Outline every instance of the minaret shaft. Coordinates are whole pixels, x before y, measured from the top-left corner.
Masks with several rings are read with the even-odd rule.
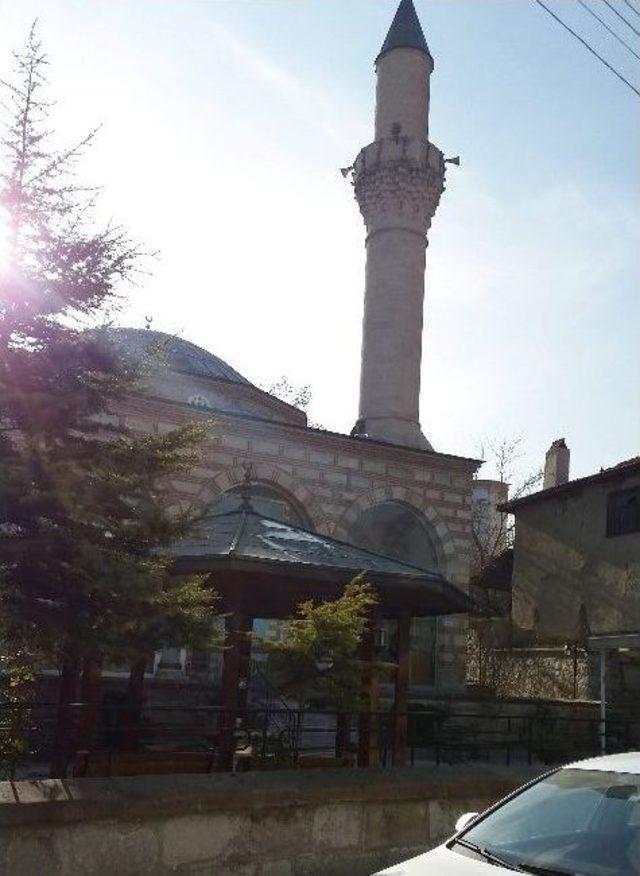
[[[403,0],[377,63],[375,141],[360,151],[353,168],[354,192],[366,225],[366,263],[359,415],[355,433],[400,445],[429,449],[430,445],[420,429],[419,408],[425,274],[426,234],[444,188],[444,162],[442,152],[428,142],[429,81],[433,63],[413,9],[409,0]]]
[[[376,110],[375,117],[375,140],[391,136],[395,125],[399,125],[403,135],[428,139],[429,77],[433,68],[433,64],[429,56],[419,50],[409,49],[396,49],[385,54],[377,62]]]
[[[403,445],[407,432],[413,432],[419,419],[419,404],[425,261],[425,236],[406,228],[381,228],[367,238],[367,253],[359,418],[365,420],[367,433],[373,437],[384,434],[385,439]]]

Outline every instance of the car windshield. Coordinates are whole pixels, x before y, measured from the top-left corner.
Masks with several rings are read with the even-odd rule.
[[[568,873],[577,876],[638,876],[640,872],[640,776],[627,774],[577,769],[562,769],[523,791],[461,835],[462,840],[496,855],[504,861],[535,873]]]

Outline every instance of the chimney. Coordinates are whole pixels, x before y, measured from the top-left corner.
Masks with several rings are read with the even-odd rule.
[[[568,482],[569,478],[570,452],[563,437],[554,441],[546,454],[545,461],[543,485],[543,489],[555,487]]]

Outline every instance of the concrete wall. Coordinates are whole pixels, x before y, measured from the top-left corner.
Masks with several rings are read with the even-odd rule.
[[[511,771],[478,767],[471,769],[346,770],[202,776],[145,777],[118,779],[0,783],[0,875],[7,876],[167,876],[175,873],[191,876],[368,876],[380,868],[433,847],[451,835],[456,818],[464,812],[483,809],[529,777]]]
[[[619,476],[578,487],[571,491],[523,506],[517,510],[513,586],[513,620],[520,628],[536,632],[539,641],[576,641],[583,637],[585,620],[593,633],[640,629],[640,532],[607,538],[607,498],[612,491],[640,485],[640,475],[625,475],[623,469]]]

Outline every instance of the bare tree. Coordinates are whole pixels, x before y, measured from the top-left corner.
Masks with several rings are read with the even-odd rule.
[[[474,553],[471,566],[475,575],[479,575],[486,569],[505,551],[513,547],[514,527],[513,516],[506,513],[501,513],[481,502],[474,502],[472,506],[472,517],[471,524]],[[490,462],[497,473],[497,481],[509,489],[511,500],[520,498],[534,491],[542,481],[543,473],[541,469],[528,475],[513,487],[517,460],[523,456],[519,449],[522,439],[511,439],[503,438],[480,446],[480,456]]]
[[[286,376],[282,375],[267,387],[263,387],[269,394],[273,395],[286,403],[298,408],[308,414],[309,408],[312,402],[313,394],[310,384],[295,385]],[[308,425],[313,428],[323,429],[322,425],[312,420],[308,420]]]

